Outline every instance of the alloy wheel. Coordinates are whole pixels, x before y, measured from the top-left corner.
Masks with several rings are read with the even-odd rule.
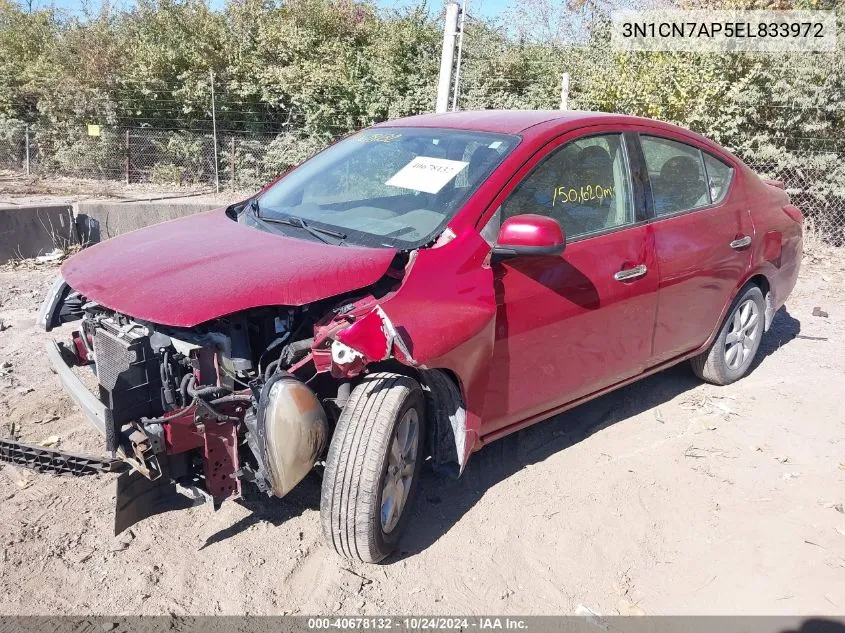
[[[760,312],[757,303],[750,299],[741,304],[734,313],[731,325],[725,340],[725,362],[730,370],[737,371],[744,367],[746,363],[750,362],[756,349],[756,345],[761,329]]]
[[[380,513],[382,529],[389,534],[396,526],[401,516],[410,491],[413,480],[419,445],[419,419],[417,409],[409,408],[405,412],[395,430],[391,443],[386,471],[382,483],[381,509]]]

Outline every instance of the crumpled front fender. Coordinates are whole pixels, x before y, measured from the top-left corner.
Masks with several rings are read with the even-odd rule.
[[[492,272],[489,265],[490,246],[476,231],[466,231],[444,245],[417,251],[409,262],[401,285],[395,292],[383,298],[367,313],[357,318],[348,326],[332,334],[332,368],[351,375],[361,372],[367,364],[393,358],[412,367],[447,369],[457,377],[466,412],[465,437],[455,440],[459,448],[458,457],[462,471],[479,436],[481,421],[481,406],[489,377],[494,342],[496,307]]]

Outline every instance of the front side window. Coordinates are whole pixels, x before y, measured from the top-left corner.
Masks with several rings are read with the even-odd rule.
[[[560,223],[568,240],[606,231],[633,223],[634,218],[629,171],[623,139],[619,133],[586,137],[567,143],[544,159],[515,189],[503,205],[504,218],[526,213],[536,213],[552,217]]]
[[[709,205],[710,201],[702,154],[698,148],[664,138],[641,135],[640,139],[651,185],[656,216],[665,216]]]
[[[318,239],[312,231],[302,230],[302,221],[325,239],[374,247],[417,248],[433,239],[518,142],[515,136],[457,130],[397,127],[366,130],[336,144],[300,166],[260,196],[250,212],[242,213],[238,221],[266,230],[309,239]]]
[[[726,196],[733,177],[734,169],[720,160],[704,152],[704,160],[707,176],[707,181],[712,202],[715,204],[722,202]]]

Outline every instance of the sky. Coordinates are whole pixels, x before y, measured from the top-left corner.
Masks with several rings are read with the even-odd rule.
[[[467,11],[469,15],[492,18],[499,17],[504,10],[511,4],[511,0],[468,0],[468,4]],[[388,7],[397,5],[401,6],[408,3],[407,0],[375,0],[379,6]]]
[[[473,16],[491,18],[501,17],[502,12],[515,0],[468,0],[468,14]],[[52,5],[75,13],[81,10],[84,0],[34,0],[34,5],[41,7]],[[374,0],[378,6],[388,8],[396,6],[404,6],[414,2],[414,0]],[[220,8],[225,4],[225,0],[208,0],[213,8]],[[439,2],[429,0],[429,4],[437,6]],[[97,0],[91,0],[91,4],[97,4]]]

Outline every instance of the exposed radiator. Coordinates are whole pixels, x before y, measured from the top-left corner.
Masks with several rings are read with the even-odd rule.
[[[100,399],[110,409],[114,424],[118,430],[122,424],[144,417],[156,417],[163,413],[161,394],[160,357],[151,349],[149,337],[134,329],[120,336],[102,327],[97,327],[94,338],[94,348],[98,378],[100,385]]]

